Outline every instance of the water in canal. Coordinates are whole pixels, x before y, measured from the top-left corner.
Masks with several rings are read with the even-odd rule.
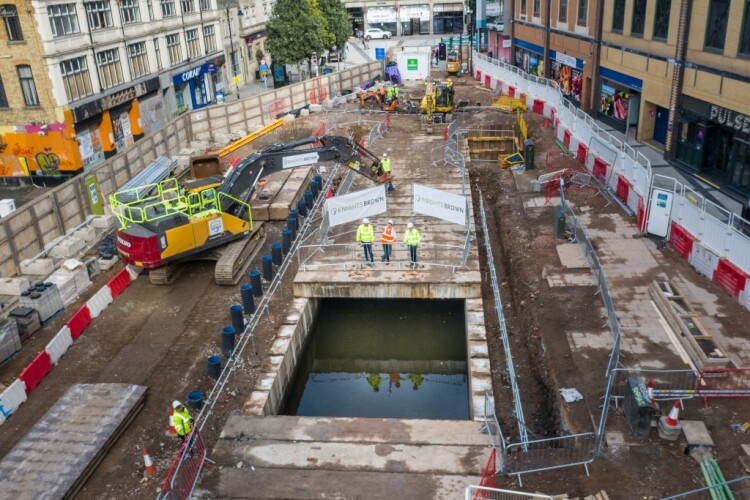
[[[448,419],[469,419],[469,398],[467,374],[467,346],[463,300],[363,299],[322,299],[317,319],[287,398],[283,413],[288,415],[311,416]]]

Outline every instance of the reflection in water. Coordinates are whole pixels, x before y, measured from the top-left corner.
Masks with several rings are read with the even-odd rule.
[[[284,413],[305,416],[369,417],[453,419],[469,419],[466,341],[462,300],[324,300],[306,350],[299,363],[297,376],[288,396]]]

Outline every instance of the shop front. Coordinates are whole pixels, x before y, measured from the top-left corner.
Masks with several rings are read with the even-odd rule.
[[[378,28],[389,31],[395,36],[398,34],[397,31],[398,20],[399,20],[397,7],[391,6],[380,6],[376,7],[368,7],[367,9],[365,18],[367,23],[366,29],[371,28]]]
[[[580,107],[582,100],[584,73],[584,61],[558,51],[550,50],[550,72],[549,77],[557,82],[564,97],[577,107]]]
[[[266,47],[267,31],[261,31],[245,37],[247,56],[245,59],[247,66],[247,81],[257,80],[261,80],[260,69],[261,61],[266,61],[267,67],[270,63],[270,54],[266,52]]]
[[[106,159],[131,146],[145,135],[140,106],[140,100],[152,102],[159,97],[159,78],[155,77],[127,88],[121,89],[97,99],[82,103],[71,109],[74,126],[83,169],[87,170],[101,163]]]
[[[600,72],[601,82],[601,98],[596,117],[621,132],[625,132],[628,127],[638,127],[641,95],[643,82],[639,79],[601,66]]]
[[[352,27],[352,36],[358,36],[358,32],[364,32],[364,10],[361,6],[356,8],[347,8]]]
[[[714,104],[683,95],[677,127],[677,146],[674,159],[677,163],[693,170],[706,173],[722,183],[746,201],[750,195],[750,117]]]
[[[181,114],[190,110],[202,108],[216,101],[216,92],[223,91],[223,80],[220,74],[220,69],[223,65],[223,56],[222,56],[172,75],[176,101],[177,113]]]
[[[401,29],[400,35],[408,35],[430,34],[430,7],[428,3],[421,5],[404,5],[400,7],[399,14]]]
[[[543,54],[544,52],[544,47],[519,39],[515,39],[515,65],[529,74],[535,76],[544,76]]]
[[[461,34],[464,30],[463,3],[445,3],[443,4],[435,4],[433,8],[433,30],[434,34],[454,33]]]

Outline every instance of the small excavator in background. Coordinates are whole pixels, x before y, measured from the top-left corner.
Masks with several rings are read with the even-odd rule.
[[[447,51],[446,60],[446,71],[448,74],[455,75],[461,72],[461,68],[462,64],[460,52],[458,49],[451,49]]]
[[[420,109],[425,115],[424,123],[428,133],[432,133],[432,129],[433,123],[449,123],[452,118],[452,114],[455,109],[453,83],[449,78],[446,82],[428,82],[426,86],[425,95],[422,99]]]
[[[181,183],[172,176],[158,183],[119,191],[110,196],[110,205],[119,222],[115,240],[118,252],[126,263],[149,269],[149,279],[156,284],[170,284],[181,268],[180,263],[195,259],[216,260],[215,277],[218,284],[227,285],[236,284],[244,274],[251,261],[252,254],[263,241],[262,224],[253,225],[250,203],[260,178],[287,169],[329,161],[336,161],[377,183],[389,182],[391,176],[383,172],[379,158],[347,137],[324,135],[264,147],[244,158],[224,175],[211,175],[205,178]]]

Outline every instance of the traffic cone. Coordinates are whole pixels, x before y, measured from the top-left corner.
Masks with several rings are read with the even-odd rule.
[[[549,126],[549,119],[545,117],[544,126],[544,128],[548,128]]]
[[[648,382],[648,387],[647,385],[648,392],[648,396],[651,404],[653,405],[654,403],[654,383],[652,378]]]
[[[169,425],[168,429],[165,433],[166,438],[167,437],[175,437],[177,436],[177,432],[175,427],[174,426],[173,414],[173,410],[171,407],[169,410]]]
[[[156,467],[153,462],[148,453],[146,448],[143,448],[143,453],[145,465],[145,476],[151,476],[156,473]]]
[[[665,424],[672,427],[677,426],[678,422],[678,418],[680,406],[679,400],[675,402],[675,403],[665,420]]]

